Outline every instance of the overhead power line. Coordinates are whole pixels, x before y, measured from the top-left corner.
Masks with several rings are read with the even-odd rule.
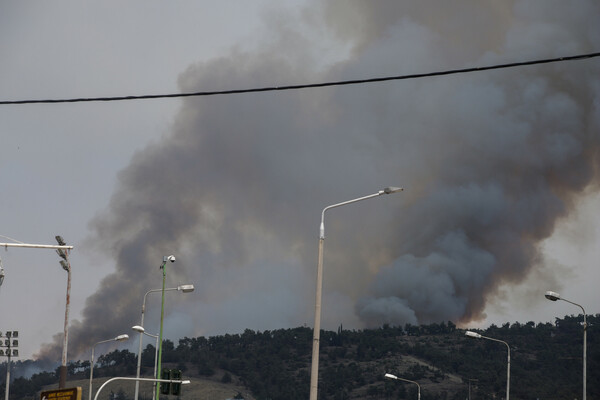
[[[412,79],[492,70],[559,62],[580,60],[600,57],[600,52],[585,54],[547,59],[541,59],[479,67],[475,67],[424,73],[351,80],[323,82],[319,83],[264,87],[256,88],[214,91],[208,91],[181,93],[121,96],[105,97],[89,97],[79,98],[14,100],[0,101],[0,105],[14,105],[50,103],[101,102],[135,100],[188,97],[223,95],[261,92],[295,90],[302,89],[362,84],[387,81]]]

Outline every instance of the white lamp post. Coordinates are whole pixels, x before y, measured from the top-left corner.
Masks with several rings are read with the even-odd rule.
[[[507,374],[506,395],[506,400],[509,400],[510,382],[510,348],[507,342],[501,340],[488,337],[482,335],[472,331],[467,331],[466,330],[465,335],[472,338],[481,339],[485,339],[502,343],[506,345],[508,353],[507,370]]]
[[[418,388],[418,400],[420,400],[421,395],[420,392],[420,385],[415,381],[410,380],[398,377],[394,375],[387,373],[384,376],[387,378],[397,380],[399,380],[411,383],[416,384]]]
[[[362,197],[328,206],[323,209],[321,217],[319,241],[316,293],[315,310],[315,315],[313,333],[312,361],[311,366],[310,395],[310,400],[317,400],[318,378],[319,352],[321,309],[322,285],[323,263],[323,252],[325,235],[324,232],[324,220],[325,212],[329,209],[334,208],[387,194],[395,193],[403,190],[402,188],[394,187],[387,187],[376,193]]]
[[[157,376],[156,375],[157,367],[158,345],[159,335],[154,335],[144,331],[146,330],[141,326],[137,325],[132,327],[132,329],[138,332],[142,335],[144,334],[151,337],[155,338],[156,342],[155,346],[154,369],[153,377]],[[136,396],[139,392],[139,381],[136,381]],[[153,400],[155,399],[155,390],[156,382],[154,382],[153,387]],[[138,360],[142,359],[141,358],[141,347],[138,356]],[[139,378],[139,360],[138,363],[138,374],[137,378]]]
[[[584,307],[578,304],[563,298],[558,293],[551,291],[547,291],[544,296],[549,300],[553,301],[562,300],[569,303],[579,307],[582,309],[584,321],[583,326],[583,400],[586,400],[586,352],[587,344],[586,346],[587,338],[587,324],[586,313]]]
[[[139,338],[139,344],[137,364],[137,368],[136,377],[139,378],[140,376],[141,362],[142,342],[144,331],[144,320],[146,300],[148,294],[155,292],[159,292],[163,289],[154,289],[146,292],[143,298],[142,310],[141,317],[141,321],[139,326],[137,325],[132,328],[133,329],[140,333]],[[194,292],[194,284],[186,284],[184,285],[180,285],[175,288],[167,288],[163,291],[170,291],[175,290],[180,291],[184,293]],[[139,390],[139,381],[136,381],[134,399],[138,400]],[[154,377],[156,377],[156,370],[157,356],[155,356],[155,366]],[[158,336],[156,335],[157,341],[156,352],[158,355]],[[155,337],[155,336],[147,333],[145,334],[149,336]],[[155,396],[155,393],[153,393],[153,400]],[[135,329],[140,328],[142,329]]]
[[[96,345],[107,342],[114,341],[123,341],[128,339],[130,337],[126,334],[123,334],[111,339],[100,341],[96,343],[92,346],[91,355],[90,368],[89,389],[89,399],[91,400],[92,398],[92,383],[93,377],[94,355],[94,350]]]

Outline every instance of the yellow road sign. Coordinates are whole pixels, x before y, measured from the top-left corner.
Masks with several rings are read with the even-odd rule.
[[[77,387],[75,388],[71,388],[52,390],[45,391],[41,392],[40,396],[40,400],[81,400],[82,392],[82,387]]]

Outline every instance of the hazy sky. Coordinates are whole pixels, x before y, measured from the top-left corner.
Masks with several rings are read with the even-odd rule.
[[[326,229],[323,328],[332,329],[451,320],[478,327],[508,322],[547,321],[580,311],[565,302],[553,303],[543,298],[549,288],[584,306],[589,314],[600,313],[599,273],[598,161],[600,117],[600,59],[587,60],[464,75],[333,88],[196,98],[90,103],[0,106],[1,241],[52,244],[57,233],[73,246],[69,357],[87,357],[92,344],[127,332],[133,339],[124,347],[138,349],[130,326],[138,324],[144,292],[161,287],[161,257],[175,253],[178,262],[167,267],[167,287],[193,282],[194,294],[168,293],[165,337],[177,338],[313,325],[319,215],[325,206],[369,194],[387,185],[404,186],[406,191],[327,212]],[[3,2],[0,17],[0,100],[112,96],[237,89],[399,75],[597,52],[600,48],[599,5],[594,1],[558,2],[415,2],[309,1],[191,1],[169,2]],[[58,362],[64,320],[66,277],[53,250],[9,248],[0,252],[6,278],[0,290],[0,331],[19,330],[21,358],[41,354]],[[148,299],[145,327],[150,333],[158,333],[159,295]]]

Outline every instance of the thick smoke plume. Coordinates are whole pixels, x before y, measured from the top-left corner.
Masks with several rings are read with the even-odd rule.
[[[170,338],[238,332],[246,328],[264,330],[312,324],[320,212],[325,206],[375,192],[386,185],[404,186],[406,191],[337,209],[327,214],[323,322],[327,329],[341,324],[358,327],[442,321],[466,322],[483,318],[487,299],[503,284],[522,281],[532,269],[544,267],[537,245],[551,235],[558,219],[567,216],[576,198],[587,187],[598,184],[598,153],[600,142],[600,63],[594,59],[426,79],[331,88],[186,99],[168,136],[135,155],[121,176],[108,209],[92,222],[97,241],[114,254],[116,270],[87,301],[82,321],[73,323],[70,333],[70,353],[85,351],[95,340],[113,336],[139,322],[143,293],[160,287],[162,256],[176,254],[178,262],[167,265],[167,286],[194,282],[197,291],[190,295],[168,294],[165,333]],[[372,2],[339,0],[304,11],[301,21],[280,14],[265,45],[253,52],[239,52],[191,67],[180,76],[181,91],[232,89],[415,73],[592,52],[600,49],[599,3],[593,0],[576,2],[408,1]],[[159,298],[148,305],[145,326],[149,332],[158,332]],[[59,351],[59,341],[42,350],[41,357]],[[346,52],[321,53],[329,42]]]

